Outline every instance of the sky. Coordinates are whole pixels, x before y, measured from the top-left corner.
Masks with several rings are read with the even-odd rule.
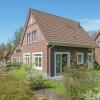
[[[0,0],[0,44],[3,43],[5,43],[12,38],[13,38],[14,34],[20,27],[24,26],[25,21],[29,8],[31,8],[46,12],[59,16],[74,20],[81,23],[81,24],[85,30],[89,31],[96,30],[100,30],[100,0]]]

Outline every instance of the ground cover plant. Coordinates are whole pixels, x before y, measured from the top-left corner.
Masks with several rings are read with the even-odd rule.
[[[0,74],[0,100],[35,100],[33,91],[30,89],[30,87],[26,85],[23,81],[16,78],[15,77],[8,74]]]

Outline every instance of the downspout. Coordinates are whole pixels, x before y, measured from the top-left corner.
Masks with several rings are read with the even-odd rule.
[[[51,77],[51,49],[55,46],[53,45],[52,44],[50,48],[49,46],[49,77]]]

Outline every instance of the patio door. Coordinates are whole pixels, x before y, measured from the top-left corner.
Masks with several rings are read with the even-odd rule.
[[[70,53],[68,52],[55,52],[55,76],[60,75],[64,72],[64,68],[68,66],[69,64],[70,66]]]
[[[93,53],[88,53],[88,69],[93,69],[94,67],[94,62]]]

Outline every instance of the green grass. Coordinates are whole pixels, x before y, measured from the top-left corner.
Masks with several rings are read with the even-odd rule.
[[[95,71],[95,74],[98,76],[100,76],[100,71]]]
[[[46,80],[46,82],[44,82],[50,86],[50,88],[47,88],[50,90],[57,93],[61,94],[65,94],[65,91],[63,83],[57,81],[51,80]],[[92,89],[91,86],[87,86],[89,91],[90,90],[100,91],[100,80],[98,80],[94,82],[94,85]]]
[[[26,71],[23,69],[15,69],[17,70],[13,70],[8,73],[8,74],[13,76],[17,78],[17,79],[24,80],[26,79],[26,75],[27,75]]]
[[[0,77],[0,100],[35,100],[34,97],[33,91],[31,90],[30,90],[29,86],[26,85],[23,81],[16,78],[10,75],[6,74],[1,74]]]
[[[47,88],[50,90],[57,93],[64,94],[64,90],[63,85],[62,83],[54,80],[46,80],[45,83],[49,85],[48,86],[51,88]]]

